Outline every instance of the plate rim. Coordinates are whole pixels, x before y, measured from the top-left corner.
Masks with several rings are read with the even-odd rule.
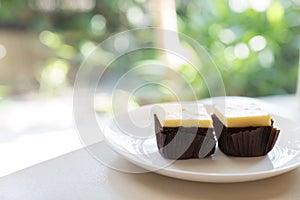
[[[252,181],[259,180],[276,176],[280,175],[293,170],[300,166],[300,162],[292,164],[287,166],[275,168],[274,169],[256,172],[238,173],[221,173],[199,172],[192,172],[188,171],[169,168],[167,166],[163,168],[158,168],[153,165],[148,165],[142,162],[137,161],[136,159],[132,159],[128,156],[122,152],[117,149],[116,146],[105,140],[106,143],[112,148],[114,152],[118,153],[120,155],[128,161],[148,171],[143,173],[147,173],[151,172],[170,177],[178,179],[198,182],[219,183],[232,183]],[[230,176],[231,180],[225,180]],[[218,178],[217,180],[214,178]]]

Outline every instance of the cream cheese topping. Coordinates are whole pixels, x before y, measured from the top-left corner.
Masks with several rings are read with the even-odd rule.
[[[271,124],[271,116],[265,111],[257,105],[253,103],[240,103],[242,104],[234,103],[236,104],[226,102],[226,104],[220,105],[216,105],[214,108],[214,113],[226,127],[238,127],[259,126],[270,126]]]
[[[212,128],[212,121],[211,116],[207,113],[206,108],[202,105],[204,104],[166,104],[162,106],[164,110],[160,112],[156,112],[157,115],[162,125],[166,127],[176,127],[180,126],[189,127],[195,127]]]

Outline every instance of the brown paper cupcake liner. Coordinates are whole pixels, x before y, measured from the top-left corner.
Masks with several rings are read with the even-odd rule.
[[[162,127],[156,115],[154,115],[155,127],[156,136],[157,144],[159,151],[163,157],[170,159],[178,160],[194,158],[201,158],[206,157],[212,155],[215,151],[216,141],[214,137],[212,128],[185,127],[180,126],[178,127]]]
[[[277,140],[280,131],[273,127],[273,120],[271,126],[254,127],[236,128],[231,128],[225,127],[221,121],[214,115],[212,117],[216,135],[219,136],[218,141],[218,146],[221,151],[227,155],[245,157],[252,157],[261,156],[265,155],[272,150]]]

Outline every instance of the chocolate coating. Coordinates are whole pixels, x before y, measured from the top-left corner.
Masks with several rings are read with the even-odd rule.
[[[276,142],[280,132],[281,131],[273,127],[273,120],[271,126],[251,127],[233,128],[224,126],[224,124],[220,121],[216,115],[212,115],[213,122],[215,133],[218,139],[218,146],[221,151],[227,155],[233,156],[246,157],[252,157],[261,156],[265,155],[272,150]]]
[[[195,158],[201,158],[206,157],[212,155],[215,151],[216,141],[213,132],[213,128],[186,127],[178,126],[180,127],[163,127],[160,123],[156,115],[154,115],[155,128],[157,143],[158,148],[162,156],[166,157],[165,158],[177,160]]]

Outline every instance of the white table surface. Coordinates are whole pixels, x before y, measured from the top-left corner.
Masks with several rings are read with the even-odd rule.
[[[36,165],[9,175],[0,178],[0,199],[25,199],[36,200],[41,199],[45,200],[50,199],[120,199],[300,199],[300,170],[299,168],[288,173],[275,177],[263,180],[243,183],[225,184],[214,184],[184,181],[166,177],[153,173],[133,174],[116,171],[105,166],[93,159],[85,149],[80,149],[62,156]],[[300,110],[293,96],[276,97],[267,97],[262,99],[281,106],[283,115],[291,115],[295,118],[300,119]],[[136,168],[121,157],[110,150],[104,143],[100,143],[97,147],[102,149],[103,155],[110,157],[112,162],[132,168]]]

